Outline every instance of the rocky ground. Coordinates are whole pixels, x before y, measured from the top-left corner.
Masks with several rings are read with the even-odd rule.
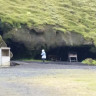
[[[25,62],[17,61],[13,61],[11,62],[15,64],[19,64],[21,65],[12,66],[9,68],[0,68],[0,96],[96,96],[96,90],[92,90],[96,88],[92,87],[91,89],[87,84],[88,83],[89,84],[86,80],[90,77],[87,76],[89,76],[94,79],[90,80],[90,81],[95,82],[91,84],[96,85],[96,81],[95,83],[96,77],[96,66],[93,66],[83,65],[80,63],[56,62],[48,62],[44,63],[40,62]],[[83,79],[85,80],[82,84],[82,82],[81,82]],[[86,84],[85,82],[86,81],[87,82]],[[79,80],[80,82],[78,82]],[[85,77],[86,75],[86,78]]]

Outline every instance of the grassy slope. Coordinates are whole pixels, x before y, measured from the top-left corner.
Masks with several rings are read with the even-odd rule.
[[[89,37],[95,40],[96,32],[96,0],[0,0],[0,17],[2,22],[7,22],[15,26],[20,27],[21,24],[27,24],[29,27],[33,25],[36,26],[42,25],[42,26],[46,24],[55,25],[54,28],[54,29],[59,30],[65,32],[69,31],[72,32],[77,32],[82,34],[86,37]]]

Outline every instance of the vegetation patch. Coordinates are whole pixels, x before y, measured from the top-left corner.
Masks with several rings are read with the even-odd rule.
[[[83,64],[96,65],[96,60],[93,60],[92,58],[88,58],[82,61]]]

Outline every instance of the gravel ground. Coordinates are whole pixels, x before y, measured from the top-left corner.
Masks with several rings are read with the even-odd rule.
[[[96,66],[93,65],[92,67],[92,65],[90,66],[86,64],[82,64],[81,62],[70,62],[72,63],[68,62],[44,62],[46,63],[41,62],[37,62],[25,61],[27,62],[21,61],[11,61],[16,64],[20,64],[21,65],[15,67],[18,68],[25,68],[38,69],[96,69]]]
[[[42,88],[38,88],[41,86],[35,86],[35,85],[34,83],[31,87],[30,84],[26,83],[23,82],[24,79],[29,78],[33,78],[46,75],[54,75],[58,73],[59,74],[63,73],[62,72],[67,75],[68,74],[70,73],[64,69],[72,70],[70,69],[77,70],[88,70],[95,71],[96,67],[96,66],[93,66],[83,65],[80,63],[75,63],[77,62],[72,63],[66,62],[49,62],[45,63],[37,62],[23,62],[17,61],[13,61],[11,62],[15,64],[19,64],[21,65],[12,66],[8,68],[1,68],[0,71],[0,96],[55,96],[53,95],[55,94],[51,95],[53,94],[48,95],[49,93],[48,93],[49,91],[44,91],[45,90],[42,86]],[[52,91],[50,89],[50,93]],[[62,70],[64,71],[61,71]],[[75,75],[75,72],[74,73]]]

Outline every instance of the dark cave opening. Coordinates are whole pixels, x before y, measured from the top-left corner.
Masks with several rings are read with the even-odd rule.
[[[1,28],[0,29],[0,35],[3,35],[3,32]]]
[[[11,59],[15,60],[22,59],[20,60],[25,59],[39,59],[40,58],[39,53],[40,55],[40,51],[38,50],[28,50],[23,43],[12,41],[14,40],[8,39],[6,40],[7,46],[11,48],[11,52],[13,53],[13,58]]]
[[[96,57],[96,52],[94,52],[90,51],[92,47],[96,48],[93,46],[76,46],[78,47],[74,46],[76,47],[67,46],[65,47],[60,47],[47,49],[47,50],[45,49],[47,56],[47,60],[49,60],[49,56],[51,55],[52,56],[56,56],[57,58],[57,60],[64,61],[68,61],[68,55],[70,52],[74,52],[77,53],[78,59],[78,61],[81,61],[87,58],[91,58],[95,59]],[[9,47],[11,47],[11,50],[13,54],[13,59],[41,59],[41,49],[39,50],[28,50],[25,46],[24,44],[16,42],[11,41],[13,40],[7,39],[7,42],[6,42]]]
[[[7,39],[6,44],[7,42],[8,47],[12,48],[11,49],[12,54],[13,52],[13,58],[11,59],[21,59],[27,56],[26,52],[27,52],[26,48],[25,48],[24,44],[12,41],[11,39]]]
[[[48,58],[51,54],[52,55],[57,57],[57,60],[66,61],[68,61],[68,54],[71,53],[77,53],[78,61],[81,61],[87,58],[91,58],[96,59],[96,53],[93,53],[91,50],[92,47],[96,48],[93,46],[79,46],[75,47],[67,46],[65,47],[59,47],[50,49],[47,53]]]

